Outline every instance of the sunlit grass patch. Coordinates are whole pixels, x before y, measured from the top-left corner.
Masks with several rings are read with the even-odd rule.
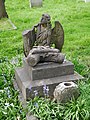
[[[9,30],[16,29],[16,26],[12,23],[10,19],[6,18],[2,18],[1,20],[0,18],[0,31]]]

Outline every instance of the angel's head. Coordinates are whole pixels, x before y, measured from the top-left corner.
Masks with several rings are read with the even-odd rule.
[[[40,24],[45,24],[49,23],[51,19],[50,16],[51,15],[46,14],[42,14],[42,17],[40,22],[42,23]]]

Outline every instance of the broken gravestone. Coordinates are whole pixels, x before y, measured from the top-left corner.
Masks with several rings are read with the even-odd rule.
[[[59,21],[55,21],[55,26],[56,27],[52,28],[50,15],[46,14],[43,14],[41,19],[39,23],[32,28],[31,30],[27,30],[23,32],[24,51],[25,57],[23,60],[23,67],[15,69],[15,76],[18,86],[22,93],[25,100],[27,100],[31,98],[34,98],[36,95],[41,96],[46,96],[53,97],[53,94],[54,90],[59,83],[63,82],[74,81],[78,80],[83,79],[83,77],[74,71],[74,64],[69,61],[65,59],[65,55],[62,53],[61,53],[64,42],[64,31],[62,26]],[[55,46],[55,48],[51,48],[52,44],[56,45]]]
[[[77,84],[76,84],[73,82],[63,82],[61,83],[57,86],[56,87],[54,91],[54,100],[57,100],[57,102],[63,102],[64,103],[69,101],[74,98],[75,99],[77,99],[79,95],[79,90]]]

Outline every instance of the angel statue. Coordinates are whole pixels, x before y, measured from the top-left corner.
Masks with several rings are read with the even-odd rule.
[[[62,52],[61,54],[61,52],[64,42],[64,32],[62,27],[59,21],[55,21],[55,26],[56,27],[52,28],[50,15],[46,14],[42,14],[42,19],[41,17],[40,23],[39,23],[32,28],[32,30],[27,30],[23,32],[24,48],[24,53],[26,57],[26,59],[28,63],[30,66],[34,66],[38,64],[40,62],[56,62],[61,64],[62,63],[63,63],[65,56]],[[55,48],[52,48],[52,44],[56,45],[55,46]]]

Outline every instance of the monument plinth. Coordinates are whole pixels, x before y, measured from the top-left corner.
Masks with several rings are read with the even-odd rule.
[[[53,93],[55,88],[58,84],[62,82],[75,81],[82,79],[83,79],[83,77],[77,73],[75,72],[74,71],[74,67],[72,63],[68,61],[66,61],[66,62],[62,64],[54,63],[50,62],[52,63],[41,63],[37,65],[39,66],[33,67],[31,69],[31,67],[26,64],[28,63],[24,63],[24,67],[20,68],[17,68],[15,71],[15,73],[16,81],[23,95],[24,99],[29,100],[27,99],[34,98],[35,96],[34,90],[35,91],[37,91],[39,96],[45,96],[43,89],[44,86],[48,86],[49,90],[48,92],[48,96],[53,97]]]
[[[74,66],[70,61],[66,61],[62,63],[64,64],[59,64],[51,62],[47,62],[41,63],[38,64],[34,67],[29,66],[26,60],[24,58],[23,62],[25,71],[26,71],[28,75],[31,80],[39,80],[46,79],[50,78],[57,77],[65,75],[69,75],[74,73]]]

